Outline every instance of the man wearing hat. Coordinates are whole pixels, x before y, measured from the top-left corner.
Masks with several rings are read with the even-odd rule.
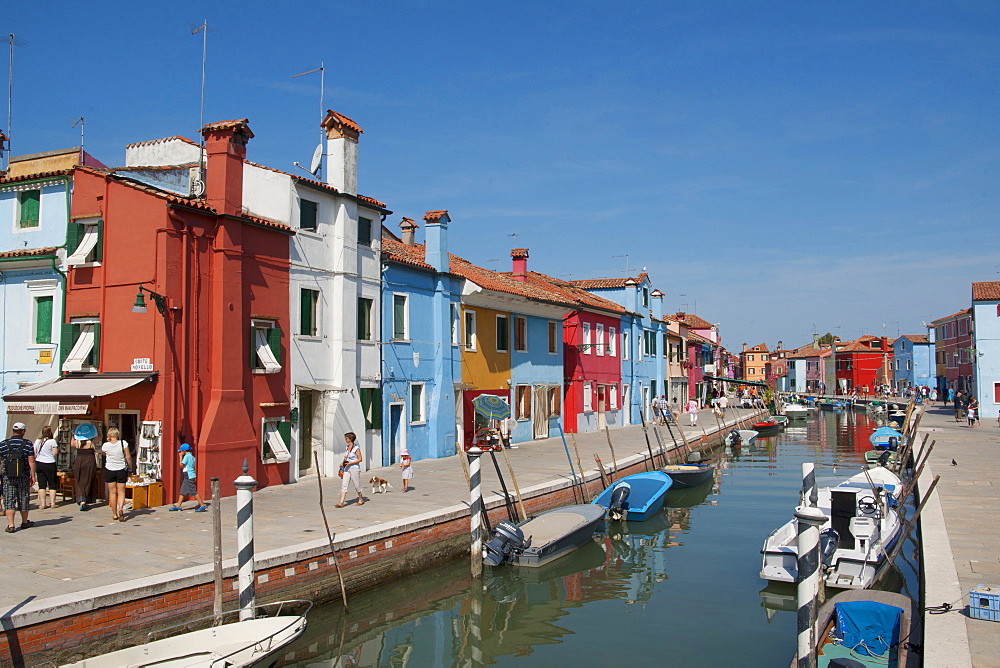
[[[181,473],[181,484],[177,502],[168,509],[172,511],[181,511],[185,498],[194,497],[198,503],[194,512],[205,512],[209,509],[198,493],[195,481],[196,476],[195,467],[196,460],[191,451],[192,447],[187,443],[183,443],[177,451],[180,455]]]
[[[3,499],[7,523],[6,533],[15,533],[15,512],[20,511],[22,520],[20,529],[30,528],[33,524],[28,518],[31,488],[35,480],[35,466],[34,449],[32,443],[24,437],[26,426],[19,421],[12,425],[12,436],[0,443],[0,462],[2,462]]]

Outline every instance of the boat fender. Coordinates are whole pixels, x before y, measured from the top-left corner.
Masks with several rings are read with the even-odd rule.
[[[838,532],[832,528],[828,527],[820,532],[820,557],[822,565],[828,569],[832,564],[832,560],[835,553],[839,546],[839,542],[840,538]]]
[[[484,547],[484,563],[491,566],[498,566],[512,559],[512,557],[526,549],[528,545],[524,538],[523,531],[516,525],[508,521],[503,521],[497,525],[492,538]]]
[[[630,487],[629,483],[623,482],[619,482],[613,490],[609,507],[609,516],[611,520],[616,521],[622,520],[626,513],[625,505],[630,493]]]

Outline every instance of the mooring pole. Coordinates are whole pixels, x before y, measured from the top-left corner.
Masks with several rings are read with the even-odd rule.
[[[797,593],[797,627],[798,633],[797,656],[797,668],[817,668],[815,628],[817,613],[817,598],[819,590],[819,527],[828,519],[817,507],[799,506],[795,511],[798,528]]]
[[[800,505],[814,508],[817,507],[818,497],[815,478],[814,462],[803,462],[801,466],[802,474],[802,487],[801,492]]]
[[[248,460],[245,458],[242,469],[243,474],[234,481],[237,491],[237,532],[238,554],[238,580],[240,612],[239,616],[241,621],[253,619],[255,615],[255,575],[253,527],[253,489],[258,483],[249,474]]]
[[[483,553],[481,528],[482,522],[483,504],[481,486],[481,463],[480,459],[483,451],[477,447],[471,447],[467,452],[469,459],[470,500],[470,535],[471,541],[470,556],[471,574],[474,579],[482,576],[483,566]]]
[[[211,477],[213,534],[214,587],[213,596],[213,614],[216,618],[216,622],[219,622],[223,611],[223,566],[221,500],[220,482],[218,477]]]

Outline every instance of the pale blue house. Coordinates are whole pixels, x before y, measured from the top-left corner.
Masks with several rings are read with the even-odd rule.
[[[973,282],[972,287],[973,333],[973,347],[972,354],[976,393],[980,403],[980,411],[982,420],[995,420],[1000,414],[1000,280],[999,281]]]
[[[4,334],[0,346],[0,397],[24,387],[59,376],[60,336],[63,320],[66,258],[77,249],[66,249],[72,188],[72,170],[84,155],[79,148],[10,158],[9,172],[0,181],[0,310],[4,315]],[[8,427],[3,436],[9,435],[9,424],[18,421],[27,423],[29,437],[35,437],[43,424],[54,425],[58,407],[20,403],[5,405]],[[91,260],[99,261],[99,247],[91,249]]]
[[[923,386],[934,387],[935,383],[934,356],[934,344],[928,340],[928,335],[902,335],[896,339],[893,345],[893,359],[892,363],[895,389],[900,393],[907,387],[918,387]]]
[[[382,429],[383,463],[398,463],[401,450],[406,448],[413,460],[444,457],[454,455],[461,413],[456,397],[456,385],[461,379],[461,357],[459,321],[459,306],[462,290],[462,279],[450,273],[447,246],[449,218],[445,210],[425,214],[426,244],[418,245],[414,240],[417,225],[406,217],[401,224],[403,237],[399,238],[382,228],[382,274],[381,334],[382,370],[381,396],[362,395],[363,411],[374,429]],[[358,317],[359,328],[371,323],[370,304],[360,300]]]

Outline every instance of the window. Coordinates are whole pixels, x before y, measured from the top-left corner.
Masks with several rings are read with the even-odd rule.
[[[750,362],[754,361],[754,355],[752,354],[748,354],[746,358],[748,362]]]
[[[756,373],[756,369],[753,367],[749,367],[748,369],[748,373],[749,375],[753,375]]]
[[[300,218],[299,225],[300,229],[315,232],[318,228],[318,203],[304,199],[300,199]]]
[[[613,410],[617,410],[619,407],[618,394],[618,390],[617,385],[608,385],[609,393],[608,391],[609,401],[609,409]]]
[[[558,334],[557,323],[553,321],[548,321],[548,352],[555,355],[558,351]]]
[[[408,296],[401,294],[393,294],[393,311],[392,315],[393,321],[393,340],[404,340],[408,339]]]
[[[276,322],[267,320],[254,320],[251,326],[251,349],[250,368],[256,373],[278,373],[281,369],[281,331]]]
[[[382,428],[381,421],[381,392],[380,388],[359,388],[359,394],[364,417],[366,430],[377,430]]]
[[[410,387],[410,419],[411,423],[421,423],[425,421],[424,392],[424,383],[412,383]]]
[[[496,318],[496,324],[495,328],[496,332],[496,352],[507,352],[509,349],[509,334],[508,317],[504,315],[498,315]]]
[[[665,358],[668,357],[669,352],[669,348],[668,339],[666,332],[662,333],[662,343],[661,341],[662,349],[662,353]]]
[[[35,322],[34,333],[34,343],[39,344],[52,344],[52,336],[53,295],[34,297]]]
[[[648,332],[649,344],[649,354],[652,356],[656,356],[657,352],[657,339],[656,334],[653,330]]]
[[[520,420],[529,420],[531,417],[531,385],[517,385],[515,388],[515,396],[516,400],[515,407],[515,419]]]
[[[370,246],[372,239],[372,220],[364,217],[359,217],[358,222],[358,246]]]
[[[100,262],[102,255],[102,221],[98,218],[91,217],[77,220],[70,223],[67,229],[66,249],[74,249],[67,259],[67,266],[87,265],[85,264]]]
[[[629,332],[623,330],[622,335],[622,360],[630,360]]]
[[[97,319],[75,319],[70,323],[64,326],[62,337],[65,349],[67,342],[73,341],[72,347],[66,355],[61,369],[65,372],[82,371],[96,371],[99,365],[100,333],[100,325]]]
[[[592,382],[584,382],[583,387],[583,412],[592,412]]]
[[[40,195],[41,191],[37,189],[21,191],[17,195],[17,200],[19,212],[18,219],[18,225],[19,229],[35,228],[39,226],[40,216]]]
[[[595,339],[596,347],[596,355],[603,356],[605,352],[604,326],[601,322],[596,325]]]
[[[527,321],[525,317],[515,316],[514,319],[514,350],[520,352],[527,352]]]
[[[608,355],[613,356],[617,355],[617,330],[613,327],[609,327],[608,332]]]
[[[906,370],[912,370],[912,360],[907,360],[906,363]]]
[[[300,335],[314,337],[318,335],[318,319],[319,297],[320,294],[318,290],[303,288],[300,291]]]
[[[591,327],[590,323],[583,322],[582,325],[582,349],[585,354],[590,354],[591,340]]]
[[[547,397],[550,417],[561,415],[561,395],[559,386],[549,386],[547,393]]]
[[[373,339],[372,316],[374,303],[372,299],[360,297],[357,302],[357,336],[358,340],[369,341]]]
[[[649,304],[649,289],[644,287],[642,290],[642,305],[648,308]]]
[[[465,329],[464,333],[466,350],[474,351],[477,347],[476,326],[476,315],[474,311],[467,310],[465,313]]]
[[[994,383],[994,403],[1000,403],[1000,383]]]
[[[456,346],[460,345],[461,331],[461,322],[459,312],[459,307],[455,304],[450,304],[451,326],[451,341],[452,345]]]
[[[283,421],[279,418],[262,418],[261,460],[265,463],[284,463],[290,461],[291,457],[287,445],[290,441],[291,429],[291,422]]]

